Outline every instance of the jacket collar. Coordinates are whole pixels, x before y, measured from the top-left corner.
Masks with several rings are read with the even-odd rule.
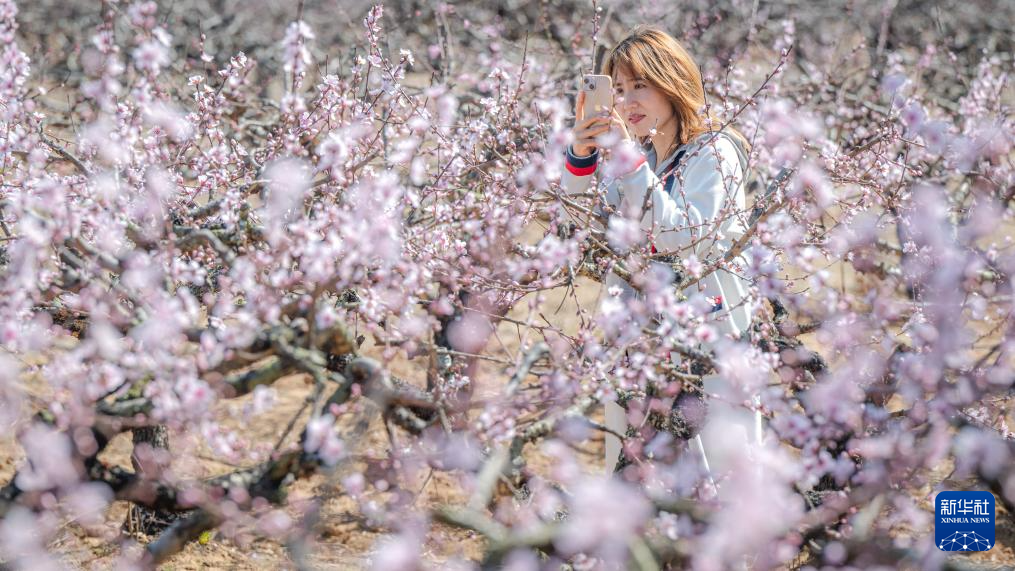
[[[646,160],[650,168],[657,175],[661,174],[662,169],[667,168],[676,156],[690,145],[694,143],[694,140],[689,142],[674,149],[662,162],[658,162],[654,148],[650,140],[646,145],[642,147],[646,156]]]

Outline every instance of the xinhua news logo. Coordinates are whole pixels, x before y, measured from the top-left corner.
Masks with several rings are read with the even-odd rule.
[[[996,533],[995,522],[995,498],[989,491],[945,491],[938,494],[935,500],[935,542],[941,551],[988,551],[994,546]]]

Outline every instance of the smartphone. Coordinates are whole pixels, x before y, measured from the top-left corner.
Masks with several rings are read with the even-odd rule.
[[[584,75],[582,88],[585,93],[585,98],[583,106],[584,117],[588,118],[594,115],[612,112],[613,104],[613,95],[612,80],[610,76],[606,75]]]

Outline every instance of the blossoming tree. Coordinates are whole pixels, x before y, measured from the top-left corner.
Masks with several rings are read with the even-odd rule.
[[[51,542],[66,521],[121,546],[121,564],[152,568],[212,530],[237,543],[264,536],[284,544],[298,567],[312,567],[324,494],[287,501],[293,482],[321,475],[386,536],[373,556],[376,569],[424,568],[427,530],[440,524],[481,535],[484,554],[461,568],[734,568],[899,566],[954,567],[928,535],[927,498],[959,477],[993,493],[1008,515],[1015,512],[1015,446],[1008,425],[1013,381],[1011,207],[1014,196],[1011,39],[1003,28],[963,12],[942,16],[931,33],[907,5],[859,9],[834,24],[820,11],[691,2],[680,14],[640,5],[526,2],[513,14],[473,4],[371,8],[354,27],[324,23],[321,6],[259,4],[225,18],[219,36],[151,1],[104,1],[90,30],[38,36],[75,20],[33,22],[39,42],[78,36],[72,63],[34,69],[14,0],[0,0],[0,419],[17,439],[17,461],[0,492],[0,567],[38,569],[60,563]],[[751,142],[749,194],[748,234],[715,260],[654,255],[647,237],[614,222],[603,232],[564,223],[594,213],[601,193],[565,197],[558,184],[570,130],[574,75],[591,67],[595,47],[635,22],[664,22],[702,58],[712,114],[738,126]],[[745,397],[728,403],[765,416],[765,442],[710,474],[686,450],[698,428],[679,405],[707,374],[720,374]],[[755,325],[739,339],[718,339],[698,300],[677,293],[720,268],[750,277]],[[610,430],[595,420],[600,403],[617,400],[629,412],[622,467],[609,479],[583,463],[581,450]],[[267,439],[250,438],[251,426],[280,400],[278,383],[295,375],[306,380],[305,397]],[[137,506],[143,550],[104,522],[114,500]],[[433,473],[449,474],[462,502],[416,502]],[[611,270],[636,287],[642,297],[625,304],[597,284]],[[210,477],[186,476],[200,449],[234,468]],[[133,433],[131,465],[109,459],[106,448]],[[278,42],[263,42],[282,8],[288,21]],[[240,42],[248,25],[260,39],[249,54]],[[380,454],[364,443],[381,438]]]

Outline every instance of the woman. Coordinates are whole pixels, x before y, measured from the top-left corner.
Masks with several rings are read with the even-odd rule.
[[[568,195],[587,191],[601,160],[600,142],[619,137],[621,146],[613,150],[615,160],[628,166],[609,169],[607,201],[618,213],[640,218],[640,228],[651,236],[653,251],[687,260],[693,257],[709,265],[723,256],[745,232],[747,216],[743,184],[747,145],[740,134],[728,128],[720,132],[711,130],[699,111],[705,107],[704,87],[698,67],[684,48],[673,37],[654,27],[638,27],[619,43],[606,58],[603,73],[611,76],[615,90],[615,107],[610,115],[585,118],[582,112],[584,93],[579,93],[572,145],[568,150],[562,185]],[[748,281],[727,269],[717,269],[683,292],[689,299],[702,296],[712,308],[706,319],[720,335],[738,338],[751,324],[753,308],[747,301]],[[731,450],[726,438],[732,425],[760,440],[760,417],[724,402],[710,399],[708,423],[695,441],[708,469],[709,460],[720,460]],[[606,404],[606,425],[621,434],[626,430],[625,411],[612,401]],[[607,434],[606,469],[612,472],[620,450],[620,440]],[[723,395],[727,388],[716,374],[705,379],[705,392]],[[636,295],[634,289],[613,273],[606,278],[606,286],[620,286],[623,297]],[[701,348],[711,350],[716,342],[707,342]],[[632,157],[631,148],[640,152]]]

